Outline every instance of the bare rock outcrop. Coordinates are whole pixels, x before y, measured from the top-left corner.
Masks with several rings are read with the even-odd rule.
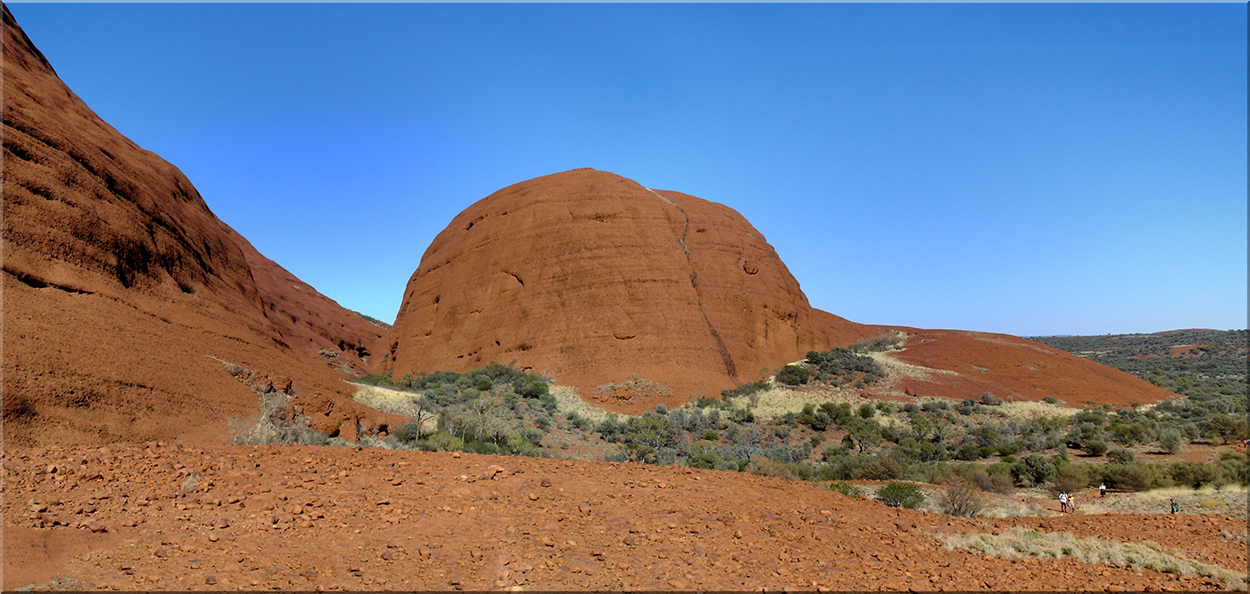
[[[432,243],[409,282],[393,332],[391,347],[395,378],[417,370],[470,370],[493,360],[549,374],[559,383],[578,387],[584,398],[627,413],[683,401],[692,394],[718,395],[720,390],[759,378],[760,369],[771,369],[803,357],[808,350],[852,343],[882,331],[812,309],[796,281],[761,234],[738,213],[725,206],[676,192],[654,191],[621,176],[588,168],[532,179],[501,190],[465,209]],[[633,397],[630,392],[607,394],[599,386],[626,381],[635,374],[667,389],[667,396]]]

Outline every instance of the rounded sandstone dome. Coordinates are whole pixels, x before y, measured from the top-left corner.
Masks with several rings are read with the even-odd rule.
[[[550,375],[560,384],[578,387],[582,397],[624,412],[683,402],[691,395],[718,395],[721,390],[760,378],[760,372],[802,358],[808,350],[848,344],[880,331],[811,308],[799,285],[764,238],[741,215],[726,206],[676,192],[652,190],[622,176],[590,169],[579,169],[533,179],[504,188],[467,208],[434,240],[408,284],[392,335],[391,354],[396,379],[412,371],[471,370],[494,360]],[[605,384],[625,382],[635,375],[648,379],[652,398],[607,397]]]

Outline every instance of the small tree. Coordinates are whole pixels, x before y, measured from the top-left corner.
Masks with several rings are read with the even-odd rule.
[[[923,491],[912,483],[892,482],[878,490],[875,498],[890,507],[902,507],[910,509],[916,509],[923,503],[924,499]]]

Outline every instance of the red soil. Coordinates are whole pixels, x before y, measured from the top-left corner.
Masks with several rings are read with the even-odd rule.
[[[1247,566],[1245,543],[1221,535],[1243,533],[1245,520],[1226,516],[1104,515],[959,519],[856,500],[807,484],[732,472],[625,464],[325,447],[188,447],[159,444],[124,444],[105,447],[5,451],[4,589],[43,584],[60,574],[59,582],[125,590],[335,589],[368,590],[600,589],[627,590],[1044,590],[1216,590],[1210,580],[1153,571],[1039,558],[1007,559],[944,549],[936,534],[961,532],[994,532],[1014,525],[1122,542],[1152,540],[1203,562],[1239,571]]]
[[[1038,401],[1051,396],[1072,406],[1151,404],[1176,396],[1172,393],[1129,374],[1029,340],[1007,335],[948,330],[924,330],[898,328],[910,334],[904,350],[889,355],[897,360],[924,368],[949,371],[954,373],[930,373],[927,378],[908,378],[902,381],[902,389],[910,395],[976,399],[987,391],[1002,399]]]

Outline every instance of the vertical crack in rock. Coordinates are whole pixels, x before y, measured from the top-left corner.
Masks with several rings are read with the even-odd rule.
[[[649,188],[644,188],[666,203],[676,208],[683,216],[685,220],[682,236],[677,239],[686,257],[687,262],[691,265],[691,274],[690,279],[691,285],[695,292],[698,308],[711,336],[714,340],[724,363],[728,377],[737,378],[735,363],[724,342],[706,314],[703,303],[701,292],[699,288],[697,271],[690,260],[690,254],[684,241],[687,235],[689,227],[689,216],[681,207]]]

